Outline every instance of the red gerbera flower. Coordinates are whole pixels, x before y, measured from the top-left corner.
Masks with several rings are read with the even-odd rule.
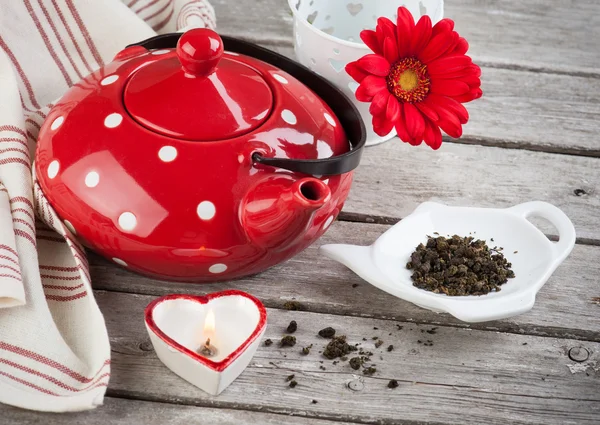
[[[481,70],[466,54],[469,44],[453,30],[455,22],[444,18],[433,27],[429,16],[422,16],[415,25],[412,15],[405,7],[399,7],[397,25],[386,18],[379,18],[376,31],[368,30],[361,31],[361,39],[374,52],[346,65],[346,72],[360,84],[355,94],[358,101],[371,102],[370,111],[373,117],[373,128],[378,135],[385,136],[395,127],[400,139],[413,145],[419,145],[424,140],[433,150],[441,147],[442,139],[440,128],[453,138],[462,136],[462,125],[468,121],[468,112],[462,104],[481,97],[480,80]]]

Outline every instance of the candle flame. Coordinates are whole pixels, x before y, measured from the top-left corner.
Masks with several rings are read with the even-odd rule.
[[[215,316],[213,310],[209,310],[207,314],[205,319],[204,330],[204,337],[207,338],[214,338],[215,330]]]

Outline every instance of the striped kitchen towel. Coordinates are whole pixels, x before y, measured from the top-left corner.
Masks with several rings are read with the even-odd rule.
[[[162,33],[181,30],[185,27],[215,27],[214,11],[207,0],[56,0],[21,0],[0,3],[0,402],[25,408],[46,411],[72,411],[90,409],[102,403],[110,375],[110,345],[103,317],[94,299],[85,252],[68,228],[62,223],[44,197],[32,176],[32,163],[38,131],[54,101],[59,98],[71,85],[106,63],[125,45]]]

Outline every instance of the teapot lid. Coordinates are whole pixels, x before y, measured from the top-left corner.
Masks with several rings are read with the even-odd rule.
[[[208,29],[195,29],[182,34],[175,49],[153,50],[152,55],[163,55],[161,59],[148,63],[133,74],[126,85],[123,98],[125,107],[133,119],[150,130],[169,137],[193,141],[213,141],[230,139],[251,132],[266,121],[273,108],[273,94],[269,85],[255,69],[236,59],[234,55],[224,54],[223,42],[218,34]]]

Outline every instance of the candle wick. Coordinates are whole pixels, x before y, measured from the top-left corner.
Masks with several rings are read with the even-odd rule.
[[[216,355],[217,353],[217,349],[212,344],[211,346],[211,342],[210,338],[207,338],[207,339],[203,345],[198,349],[197,353],[203,356],[208,357],[212,357]]]

